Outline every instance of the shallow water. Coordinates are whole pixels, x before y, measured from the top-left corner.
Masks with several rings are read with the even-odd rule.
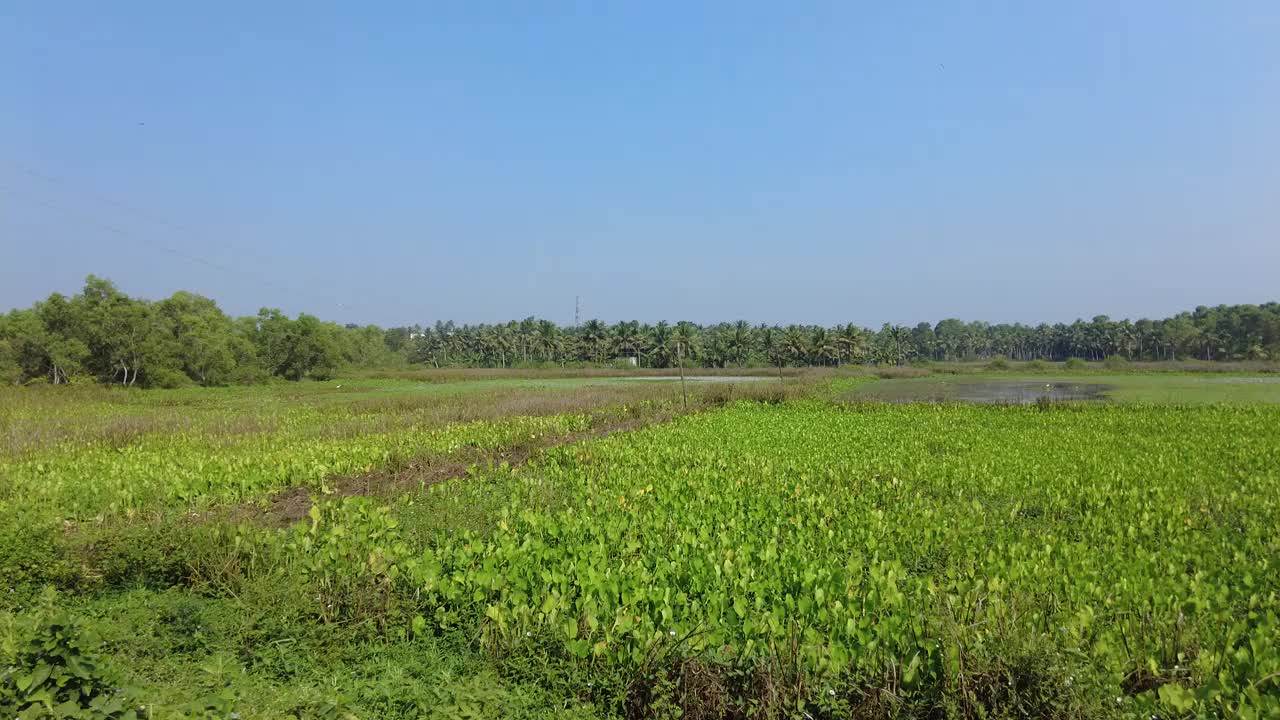
[[[1056,382],[1044,383],[1032,381],[986,381],[956,385],[956,399],[966,402],[997,404],[1030,404],[1045,399],[1052,401],[1073,401],[1102,400],[1110,386],[1094,383]]]
[[[703,376],[689,375],[684,378],[688,381],[719,383],[753,382],[772,379],[776,381],[777,377],[753,376]],[[681,379],[677,374],[670,376],[642,376],[626,378],[628,380],[659,381],[677,381]]]

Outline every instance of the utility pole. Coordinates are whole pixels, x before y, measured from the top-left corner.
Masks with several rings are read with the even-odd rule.
[[[575,296],[574,326],[576,328],[580,326],[580,296]]]
[[[677,348],[678,364],[679,368],[684,410],[687,411],[687,391],[685,383],[685,378],[683,370],[682,355],[682,342],[677,342]]]

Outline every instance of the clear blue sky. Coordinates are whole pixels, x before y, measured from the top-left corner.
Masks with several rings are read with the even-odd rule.
[[[209,295],[237,315],[266,305],[343,322],[493,321],[535,315],[569,323],[579,294],[585,318],[878,324],[960,317],[1006,322],[1165,315],[1197,305],[1280,299],[1280,4],[1273,2],[617,2],[6,2],[0,3],[0,308],[28,305],[52,291],[74,292],[91,271],[152,299],[183,288]]]

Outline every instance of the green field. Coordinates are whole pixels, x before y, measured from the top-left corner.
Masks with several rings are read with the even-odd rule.
[[[0,573],[8,583],[0,608],[0,708],[80,688],[102,705],[98,717],[312,718],[753,717],[1278,717],[1280,707],[1280,408],[1260,401],[1266,384],[1205,383],[1198,398],[1179,392],[1201,377],[1103,376],[1121,401],[1025,407],[831,402],[889,387],[969,380],[952,376],[887,380],[827,373],[780,383],[695,384],[687,414],[677,384],[590,378],[497,378],[445,383],[357,380],[206,390],[13,389],[0,396]]]

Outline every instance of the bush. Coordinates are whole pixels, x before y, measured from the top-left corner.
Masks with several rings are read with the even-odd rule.
[[[61,614],[39,620],[26,634],[15,656],[0,676],[0,708],[9,716],[24,718],[64,717],[97,720],[132,720],[138,717],[131,693],[121,688],[117,677],[97,655],[98,641],[79,620]]]
[[[195,384],[186,374],[180,371],[168,368],[156,368],[146,372],[144,379],[145,386],[151,388],[158,388],[171,389],[191,386]]]
[[[875,376],[881,379],[894,379],[924,377],[931,374],[931,370],[912,367],[904,367],[884,366],[882,367],[877,367],[874,371]]]
[[[85,538],[86,564],[94,568],[108,586],[119,588],[138,586],[160,589],[182,584],[190,571],[189,552],[193,546],[193,537],[184,524],[164,523],[108,527]]]
[[[1071,357],[1066,360],[1063,367],[1067,370],[1082,370],[1087,369],[1087,364],[1083,359],[1076,357]]]
[[[1046,362],[1040,359],[1036,359],[1028,362],[1023,366],[1025,370],[1034,371],[1046,371],[1050,369],[1050,365]]]
[[[1123,357],[1118,355],[1111,355],[1106,358],[1103,363],[1104,367],[1109,370],[1127,370],[1130,366],[1130,361]]]
[[[238,385],[260,385],[269,383],[272,380],[270,374],[260,366],[255,363],[245,363],[236,366],[232,371],[227,378],[228,383]]]
[[[1010,366],[1008,360],[1002,356],[995,356],[987,365],[987,369],[992,370],[1009,370]]]
[[[22,369],[10,354],[7,348],[6,341],[0,340],[0,385],[10,385],[17,384],[21,381],[23,373]]]
[[[66,554],[61,531],[52,521],[18,516],[10,518],[0,528],[0,576],[10,591],[0,602],[22,602],[42,586],[50,584],[60,587],[72,587],[78,584],[80,577],[79,567]]]

